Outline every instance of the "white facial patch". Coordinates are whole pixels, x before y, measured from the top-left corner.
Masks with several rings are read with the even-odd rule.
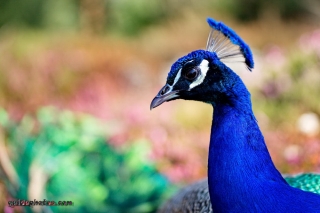
[[[180,69],[177,74],[172,85],[172,87],[177,83],[181,76],[181,73],[182,69]]]
[[[201,84],[204,80],[209,69],[209,62],[207,60],[203,60],[200,64],[199,67],[201,71],[201,73],[196,80],[191,83],[189,87],[189,91],[190,90],[195,87]]]

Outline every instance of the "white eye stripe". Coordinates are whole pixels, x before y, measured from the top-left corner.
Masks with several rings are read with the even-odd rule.
[[[178,71],[178,72],[171,87],[172,87],[177,83],[181,76],[182,68]],[[187,62],[188,63],[195,61],[194,60],[194,59]]]
[[[172,87],[177,83],[181,76],[181,73],[182,69],[180,69],[177,74],[172,85]]]
[[[197,79],[193,82],[190,84],[189,89],[190,90],[195,87],[201,84],[204,80],[206,76],[207,72],[209,69],[209,62],[207,60],[203,60],[200,64],[199,67],[201,71],[201,73]]]

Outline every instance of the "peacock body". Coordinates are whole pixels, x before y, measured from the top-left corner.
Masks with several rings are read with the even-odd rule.
[[[208,179],[204,179],[183,188],[177,192],[174,196],[164,203],[157,213],[195,213],[193,212],[202,213],[213,213],[212,207],[210,201],[208,185]],[[284,178],[288,184],[292,186],[303,190],[312,192],[316,193],[320,195],[320,174],[305,173],[294,176],[284,176]]]
[[[209,148],[208,171],[208,178],[207,185],[201,182],[190,188],[186,188],[183,196],[173,197],[181,201],[182,208],[189,207],[179,212],[210,212],[212,207],[212,212],[320,212],[320,196],[313,192],[319,192],[319,175],[302,175],[295,177],[288,177],[284,179],[273,163],[252,110],[250,94],[240,77],[224,63],[228,61],[243,61],[250,71],[254,65],[252,54],[249,47],[233,30],[221,23],[209,18],[208,22],[212,29],[207,44],[206,50],[196,50],[177,60],[172,66],[167,78],[166,84],[160,91],[150,104],[152,109],[167,101],[178,99],[201,101],[212,105],[214,109]],[[186,202],[187,196],[190,201]]]

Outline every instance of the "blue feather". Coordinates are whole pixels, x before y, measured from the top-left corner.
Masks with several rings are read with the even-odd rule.
[[[239,46],[241,52],[242,52],[244,59],[245,57],[245,62],[249,69],[252,69],[254,66],[253,56],[251,51],[248,45],[235,33],[232,29],[225,25],[221,22],[218,22],[211,18],[208,18],[207,21],[211,28],[220,32],[225,36],[235,45]]]

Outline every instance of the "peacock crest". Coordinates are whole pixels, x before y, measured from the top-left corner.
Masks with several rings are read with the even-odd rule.
[[[209,34],[208,40],[207,41],[206,50],[211,52],[215,52],[218,58],[223,62],[244,62],[250,71],[254,66],[253,58],[252,53],[249,47],[232,29],[225,25],[221,22],[218,22],[208,17],[207,21],[211,28],[212,28]]]

